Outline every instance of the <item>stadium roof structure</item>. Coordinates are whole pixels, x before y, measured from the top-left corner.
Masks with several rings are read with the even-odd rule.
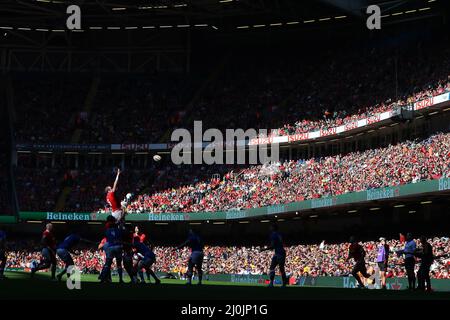
[[[349,18],[362,20],[366,18],[366,9],[369,5],[376,4],[380,6],[383,16],[398,16],[398,20],[422,18],[426,16],[439,14],[442,0],[283,0],[69,0],[3,0],[0,6],[0,18],[1,24],[19,31],[48,30],[64,30],[67,16],[66,10],[69,5],[77,5],[81,8],[83,28],[92,30],[126,28],[135,28],[152,27],[157,28],[196,27],[209,27],[215,30],[231,31],[244,26],[259,28],[266,26],[297,25],[302,25],[314,22],[325,22],[331,20]]]
[[[369,5],[375,4],[380,5],[383,25],[445,16],[446,11],[442,9],[445,0],[169,0],[2,0],[0,6],[0,70],[47,71],[83,71],[102,64],[109,64],[103,70],[137,72],[153,69],[146,66],[152,65],[161,70],[159,62],[164,58],[174,70],[189,70],[191,48],[196,39],[203,46],[214,40],[227,38],[231,44],[239,37],[247,38],[262,34],[261,39],[267,35],[287,31],[308,33],[312,30],[335,30],[337,26],[364,29],[367,16],[366,10]],[[79,5],[81,12],[81,30],[68,30],[66,24],[68,17],[67,8],[71,5]]]

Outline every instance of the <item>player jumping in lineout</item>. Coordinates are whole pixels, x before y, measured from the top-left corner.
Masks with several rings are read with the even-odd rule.
[[[270,245],[260,251],[274,250],[274,255],[273,255],[269,269],[269,274],[270,280],[269,287],[273,287],[274,283],[275,275],[275,269],[278,265],[279,267],[282,278],[282,286],[285,287],[288,283],[288,281],[285,270],[286,252],[284,248],[282,239],[281,235],[278,231],[278,227],[276,224],[272,224],[271,228],[270,241]]]
[[[117,197],[115,193],[117,191],[117,187],[119,178],[121,172],[118,168],[116,177],[113,186],[108,186],[105,188],[106,198],[107,203],[111,206],[112,215],[115,219],[117,223],[121,223],[123,218],[124,218],[124,211],[122,210],[120,202]]]

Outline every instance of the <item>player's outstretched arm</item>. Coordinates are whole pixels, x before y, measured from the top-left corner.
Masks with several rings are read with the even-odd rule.
[[[112,192],[115,192],[117,190],[117,186],[119,178],[121,172],[119,168],[117,171],[117,173],[116,178],[113,185]]]

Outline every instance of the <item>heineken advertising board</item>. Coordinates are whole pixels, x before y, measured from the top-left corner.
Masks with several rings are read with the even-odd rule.
[[[367,191],[349,193],[345,194],[284,204],[279,204],[265,207],[242,210],[234,210],[214,212],[194,212],[184,213],[180,212],[170,213],[144,213],[128,214],[126,219],[129,221],[145,221],[166,222],[189,221],[224,220],[242,219],[256,217],[264,217],[297,211],[308,210],[318,208],[323,208],[377,200],[382,200],[433,192],[440,192],[450,190],[450,178],[444,178],[437,180],[431,180],[397,186],[366,190]],[[63,221],[105,221],[108,213],[87,213],[65,212],[30,212],[26,211],[19,214],[20,220],[40,220]]]

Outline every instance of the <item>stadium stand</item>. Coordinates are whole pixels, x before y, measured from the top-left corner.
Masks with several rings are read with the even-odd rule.
[[[132,191],[138,197],[128,208],[128,212],[176,212],[217,211],[238,208],[243,209],[297,201],[370,189],[404,184],[450,176],[450,134],[438,134],[420,141],[408,141],[387,147],[323,158],[287,161],[273,165],[273,172],[268,175],[262,174],[262,166],[238,168],[236,172],[221,170],[217,167],[198,167],[196,171],[186,167],[169,166],[157,169],[153,173],[138,171],[125,172],[120,191],[122,195]],[[74,187],[64,211],[96,211],[99,207],[104,208],[104,187],[111,183],[112,173],[101,169],[93,170],[72,170],[68,171],[44,168],[39,171],[20,167],[17,186],[19,198],[24,210],[51,210],[53,200],[64,184],[72,184]],[[149,193],[143,192],[149,179],[154,180]],[[212,172],[222,172],[222,179],[211,179]]]
[[[287,256],[286,269],[290,277],[297,278],[301,276],[349,276],[353,263],[345,261],[348,251],[348,243],[324,243],[322,244],[302,244],[287,246]],[[267,268],[270,263],[271,252],[260,253],[260,246],[233,247],[215,246],[206,246],[205,251],[205,258],[206,272],[210,274],[224,273],[229,274],[267,274]],[[186,271],[185,262],[189,257],[190,251],[186,248],[180,253],[175,252],[173,247],[159,247],[155,247],[156,261],[156,271],[172,273],[183,276]],[[28,241],[19,242],[10,244],[11,250],[8,254],[8,268],[30,268],[31,262],[40,260],[39,244]],[[99,273],[104,262],[104,254],[92,248],[78,249],[74,260],[76,265],[83,267],[83,273]],[[389,263],[390,267],[388,277],[404,277],[403,258],[394,253],[403,248],[404,244],[395,238],[387,241],[391,251]],[[438,279],[446,279],[450,278],[449,270],[450,258],[436,259],[432,267],[431,277]],[[428,239],[435,249],[435,255],[450,254],[450,241],[448,237],[435,237]],[[376,262],[376,252],[377,243],[373,241],[367,241],[362,243],[367,253],[366,262]]]
[[[163,75],[154,76],[130,75],[123,77],[105,74],[101,78],[91,111],[87,112],[82,106],[87,95],[91,77],[79,76],[72,78],[44,76],[39,79],[43,88],[36,87],[36,79],[16,77],[15,92],[26,92],[17,96],[16,134],[19,142],[44,142],[49,143],[70,142],[75,128],[83,128],[80,143],[158,143],[166,132],[180,127],[191,128],[193,120],[203,120],[203,128],[241,128],[270,129],[272,135],[283,135],[308,132],[340,125],[435,95],[450,91],[449,74],[445,71],[450,68],[450,47],[435,45],[424,50],[420,44],[413,48],[407,47],[401,52],[361,49],[350,48],[337,55],[331,52],[300,60],[296,57],[280,54],[270,55],[271,62],[251,56],[240,55],[239,59],[231,60],[222,75],[208,85],[192,109],[186,107],[192,94],[203,84],[197,76]],[[397,86],[394,78],[394,63],[398,63]]]

